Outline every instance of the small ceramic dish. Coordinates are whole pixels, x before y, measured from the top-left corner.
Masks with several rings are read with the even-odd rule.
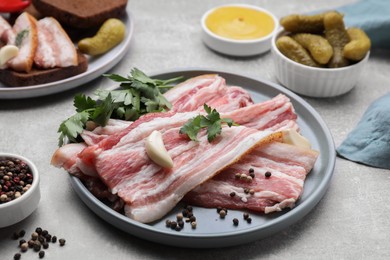
[[[338,96],[350,92],[357,83],[365,65],[366,65],[370,53],[368,52],[362,60],[352,65],[339,68],[319,68],[307,66],[293,61],[282,54],[278,49],[276,45],[276,40],[282,36],[288,34],[285,30],[281,29],[272,39],[272,47],[271,51],[273,56],[276,78],[285,87],[299,94],[311,97],[315,97],[322,98]]]
[[[279,25],[278,19],[270,12],[262,8],[255,6],[243,4],[230,4],[216,7],[206,12],[201,18],[202,36],[203,42],[210,48],[220,53],[232,56],[251,56],[260,54],[269,51],[271,47],[271,40],[273,35],[277,32]]]
[[[6,153],[0,153],[0,159],[7,159],[9,158],[18,159],[28,165],[29,171],[32,175],[32,182],[30,187],[19,197],[6,202],[0,204],[0,228],[9,226],[19,222],[29,216],[37,207],[39,203],[40,199],[40,190],[39,185],[40,179],[38,171],[35,165],[28,159],[22,156],[14,154]],[[4,191],[3,185],[7,185],[3,182],[2,189]],[[1,171],[4,172],[4,170]],[[4,175],[4,173],[1,174]]]

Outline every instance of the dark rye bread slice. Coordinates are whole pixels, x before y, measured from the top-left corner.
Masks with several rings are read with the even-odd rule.
[[[68,78],[82,73],[86,71],[88,67],[88,61],[85,55],[79,52],[78,53],[78,65],[60,68],[46,69],[40,69],[34,68],[28,73],[22,72],[18,72],[8,69],[0,69],[0,82],[9,87],[28,86],[43,84],[60,80]]]
[[[118,18],[124,14],[128,0],[33,0],[32,2],[36,9],[44,16],[51,16],[57,19],[62,25],[66,25],[77,28],[87,28],[99,26],[106,20],[110,18]]]

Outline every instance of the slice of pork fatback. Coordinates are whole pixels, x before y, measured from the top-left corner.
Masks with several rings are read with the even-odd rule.
[[[228,166],[234,163],[261,143],[269,142],[280,137],[280,132],[276,133],[269,131],[260,131],[242,126],[230,127],[224,126],[221,134],[209,144],[205,130],[198,134],[198,142],[190,140],[178,132],[180,128],[167,128],[161,131],[165,146],[174,163],[174,167],[170,169],[165,169],[153,163],[145,152],[145,139],[123,138],[117,145],[100,153],[96,159],[96,168],[100,177],[106,185],[126,203],[125,210],[126,215],[138,221],[146,223],[159,219],[171,210],[182,198],[186,193],[214,176]]]
[[[253,104],[253,102],[248,92],[240,87],[227,87],[225,79],[215,74],[208,74],[191,78],[179,84],[165,93],[164,95],[166,98],[172,105],[171,111],[180,112],[203,110],[203,106],[205,103],[221,112],[226,112],[230,111]]]
[[[32,68],[34,58],[38,43],[37,30],[37,23],[36,19],[32,16],[25,12],[20,15],[16,19],[12,30],[8,30],[5,32],[7,35],[8,44],[15,45],[19,48],[19,52],[17,56],[7,62],[8,67],[9,67],[16,71],[29,72]]]
[[[34,58],[34,62],[38,67],[46,69],[57,67],[62,67],[77,66],[78,62],[77,53],[76,49],[73,43],[67,34],[63,29],[57,20],[51,17],[47,17],[38,21],[38,47]]]
[[[64,155],[61,158],[65,157],[64,153],[68,153],[69,161],[79,164],[74,166],[70,163],[64,164],[56,160],[52,160],[52,164],[57,167],[64,167],[64,169],[73,173],[75,169],[84,169],[85,173],[91,176],[97,176],[94,163],[94,158],[99,152],[110,148],[115,145],[126,135],[135,129],[139,129],[138,126],[146,123],[151,122],[150,126],[143,128],[143,131],[136,132],[130,135],[133,138],[145,138],[154,130],[158,130],[162,127],[178,127],[183,125],[189,118],[196,116],[199,112],[193,112],[180,122],[174,122],[170,124],[170,118],[174,113],[160,113],[148,114],[133,123],[116,120],[110,120],[106,127],[99,127],[92,131],[85,130],[81,135],[89,147],[79,151],[64,148],[66,145],[58,149],[60,153]],[[220,114],[224,117],[232,118],[236,123],[259,130],[270,130],[275,131],[292,128],[291,129],[299,130],[296,120],[297,116],[289,99],[284,95],[279,95],[269,100],[255,104],[229,112]],[[81,153],[81,160],[73,160],[75,155],[70,152],[78,153],[77,154]],[[135,137],[135,133],[142,134],[141,137]]]
[[[304,180],[314,165],[319,153],[309,148],[304,148],[279,142],[273,142],[255,148],[251,153],[246,155],[240,162],[230,166],[212,179],[202,184],[188,193],[184,199],[187,203],[203,207],[214,208],[221,207],[231,209],[248,209],[253,211],[269,213],[276,211],[280,211],[284,208],[292,208],[301,195],[303,191]],[[249,181],[237,177],[236,174],[246,174],[250,176],[249,168],[253,170],[253,179]],[[266,172],[272,173],[270,177],[266,177]]]

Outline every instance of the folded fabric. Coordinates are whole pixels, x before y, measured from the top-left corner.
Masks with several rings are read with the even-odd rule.
[[[380,168],[390,169],[390,93],[375,101],[371,104],[356,127],[347,137],[337,149],[338,155],[347,159],[364,164]]]
[[[367,33],[371,40],[373,48],[386,48],[390,49],[390,0],[361,0],[354,3],[337,8],[336,10],[344,14],[344,21],[347,27],[358,27],[362,29]]]

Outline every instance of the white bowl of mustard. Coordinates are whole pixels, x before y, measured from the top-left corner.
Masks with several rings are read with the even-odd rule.
[[[271,47],[271,40],[273,35],[277,32],[279,25],[278,19],[270,12],[262,8],[256,6],[243,4],[230,4],[216,7],[208,11],[203,15],[201,20],[202,32],[202,40],[208,47],[220,53],[232,56],[251,56],[260,54],[269,51]]]

